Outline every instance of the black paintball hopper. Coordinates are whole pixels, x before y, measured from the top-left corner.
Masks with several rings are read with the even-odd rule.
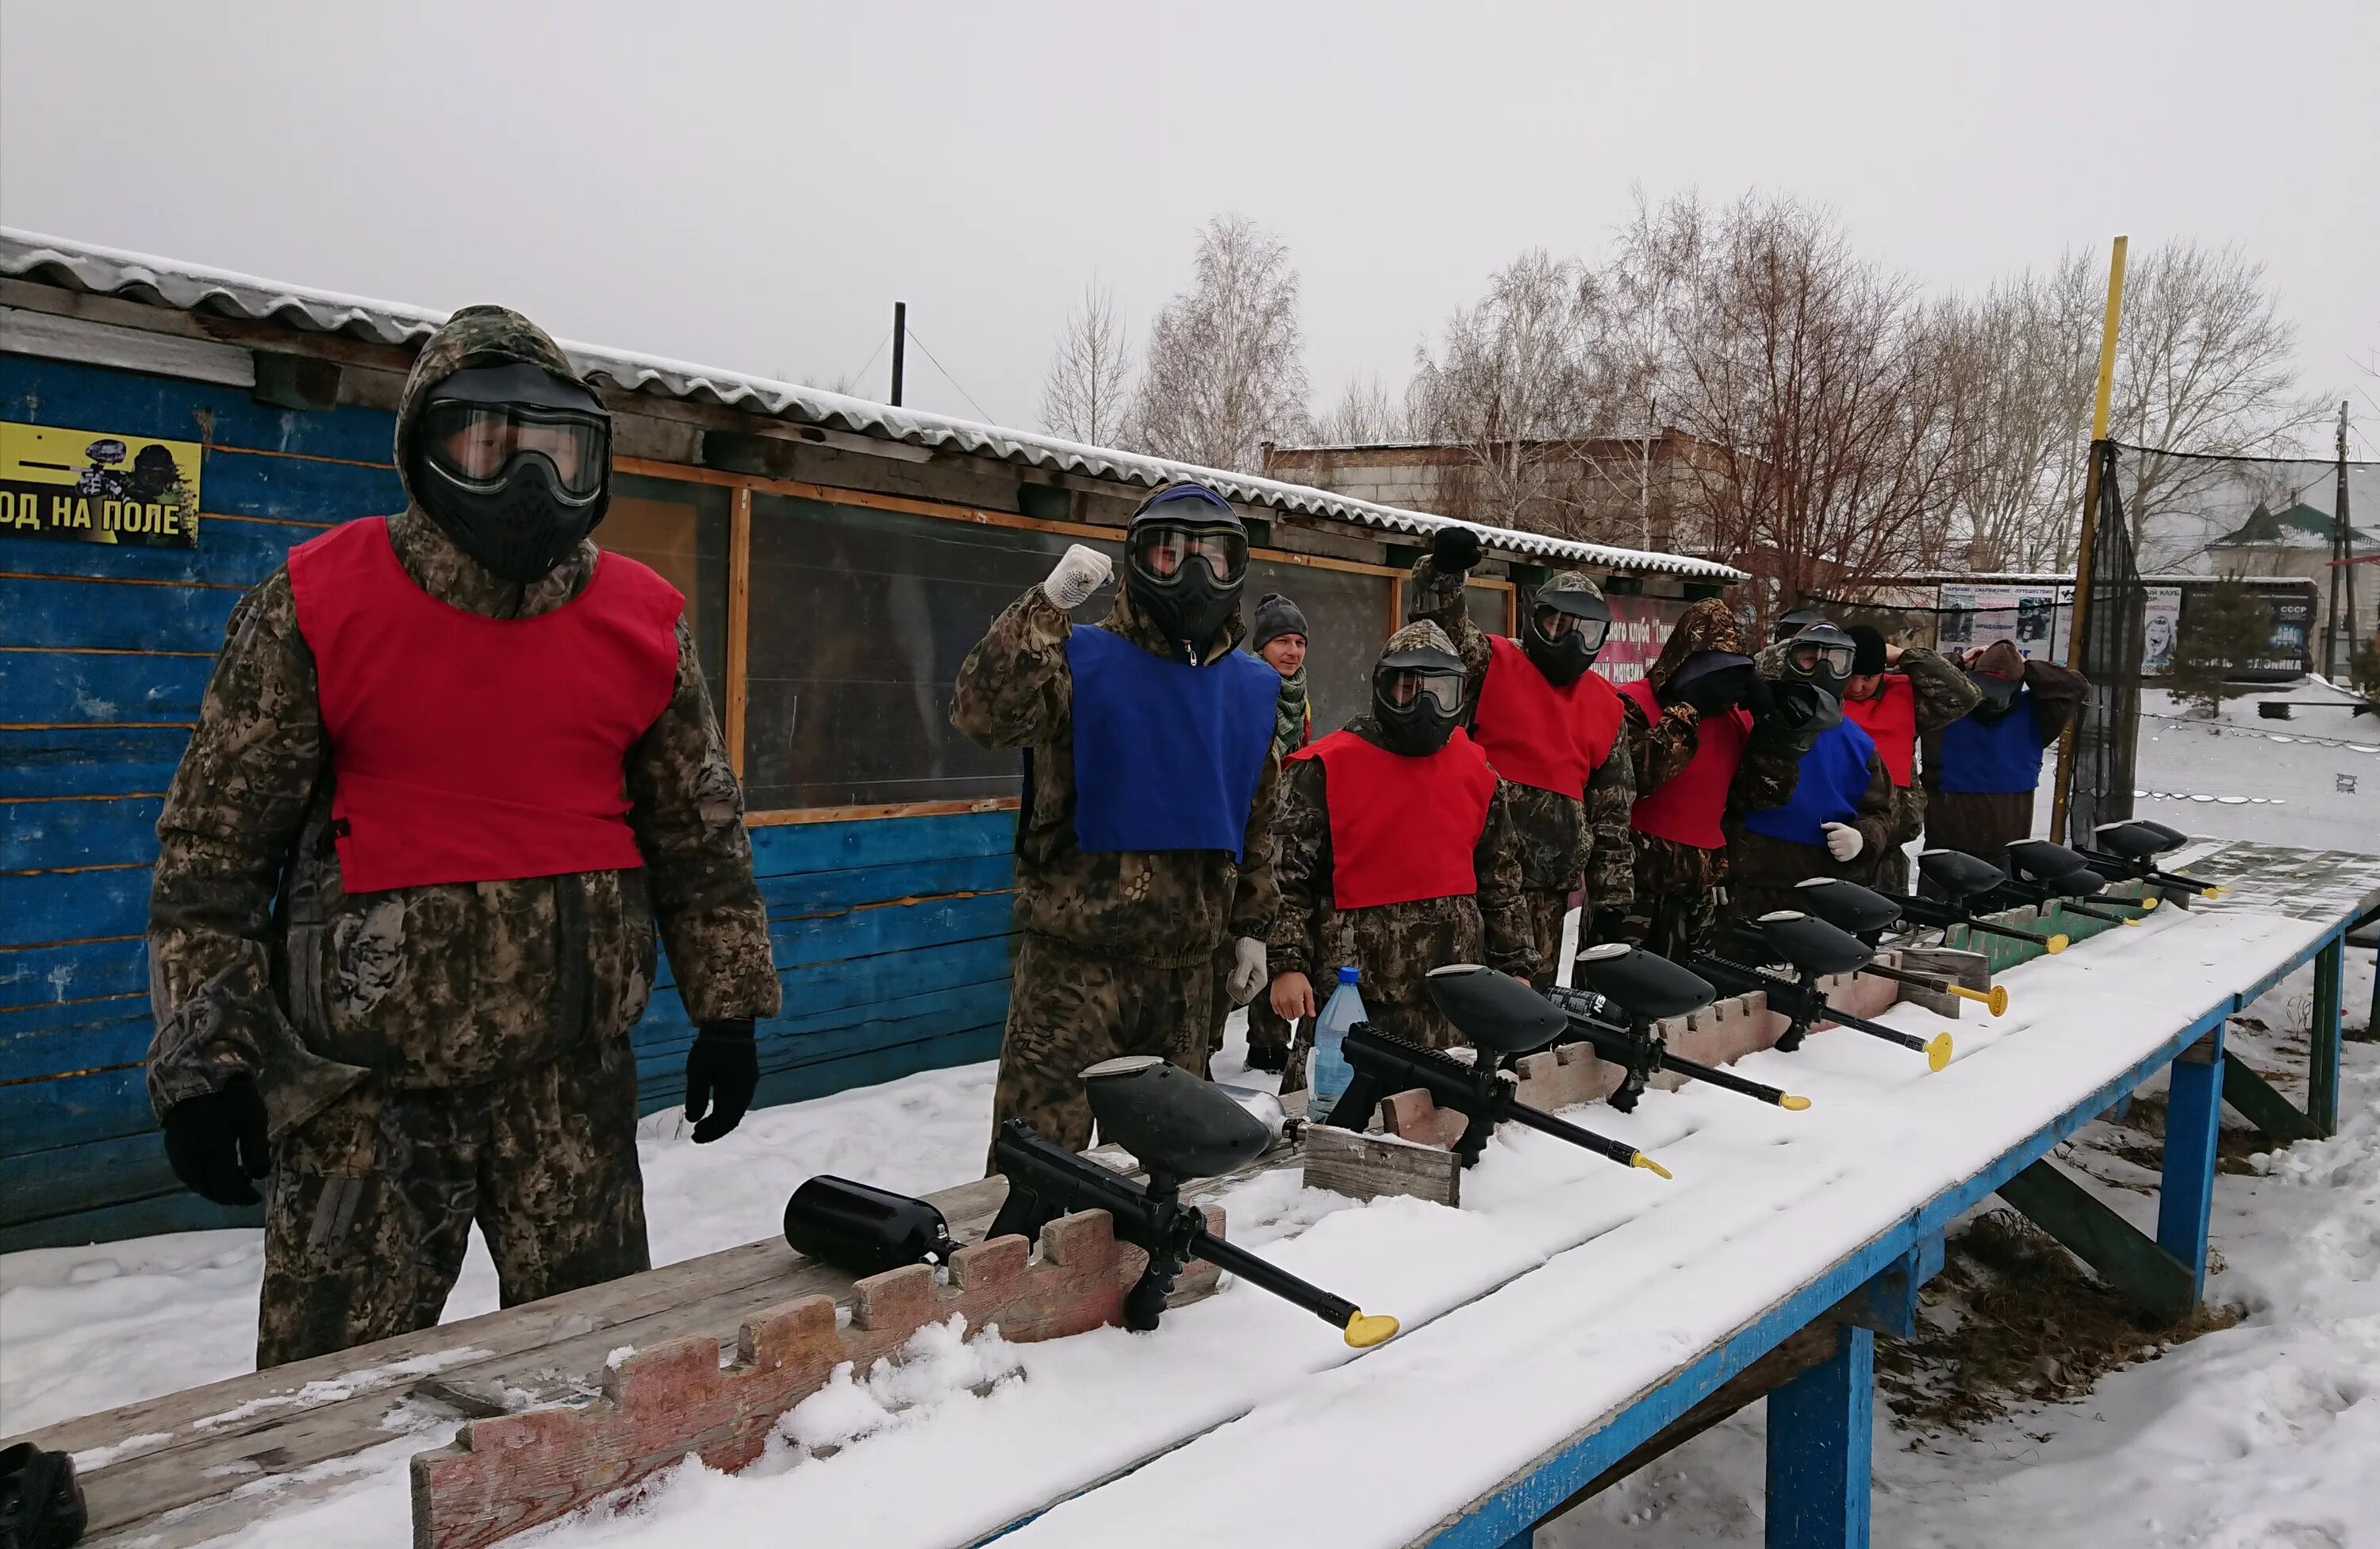
[[[2009,844],[2006,853],[2013,863],[2016,874],[2028,881],[2046,883],[2089,872],[2089,859],[2070,848],[2044,839],[2024,839]]]
[[[1855,936],[1825,921],[1796,911],[1776,911],[1761,916],[1750,930],[1773,961],[1787,962],[1803,973],[1822,977],[1853,972],[1869,965],[1875,953]]]
[[[2173,850],[2187,842],[2186,837],[2165,826],[2143,820],[2131,820],[2103,826],[2094,833],[2101,847],[2108,852],[2129,860],[2143,860]]]
[[[1477,1047],[1508,1056],[1548,1047],[1568,1030],[1568,1016],[1524,982],[1480,965],[1448,965],[1430,970],[1425,979],[1427,992],[1436,1006]]]
[[[1952,899],[1957,909],[1972,913],[1973,900],[2007,884],[2007,872],[1979,858],[1957,850],[1939,848],[1923,851],[1918,858],[1920,872]],[[2070,939],[2063,933],[2038,937],[2009,928],[1993,927],[2004,934],[2018,934],[2026,939],[2037,939],[2052,956],[2063,951]]]
[[[1605,944],[1585,949],[1576,958],[1575,974],[1591,989],[1619,1009],[1631,1022],[1650,1022],[1683,1015],[1708,1006],[1717,996],[1717,990],[1708,981],[1691,970],[1641,948],[1620,944]]]
[[[1885,895],[1857,884],[1838,878],[1819,877],[1804,880],[1795,885],[1805,912],[1842,930],[1855,933],[1886,930],[1900,918],[1903,911],[1900,903]]]
[[[2192,837],[2181,831],[2153,820],[2137,819],[2133,821],[2143,827],[2164,837],[2167,850],[2181,848],[2189,843]]]
[[[1102,1140],[1123,1147],[1149,1171],[1176,1180],[1218,1176],[1251,1161],[1269,1148],[1274,1138],[1266,1126],[1220,1088],[1155,1055],[1141,1055],[1103,1061],[1082,1071],[1086,1094]]]
[[[783,1228],[787,1243],[798,1252],[862,1278],[911,1264],[947,1262],[955,1247],[941,1212],[928,1201],[832,1176],[821,1175],[808,1179],[795,1191],[784,1209]]]

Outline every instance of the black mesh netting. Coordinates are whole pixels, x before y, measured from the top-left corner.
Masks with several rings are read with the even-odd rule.
[[[2086,835],[2098,824],[2131,818],[2140,718],[2143,660],[2145,643],[2145,593],[2123,504],[2123,447],[2102,442],[2092,449],[2099,464],[2096,521],[2086,569],[2076,578],[2082,637],[2075,662],[2090,681],[2090,691],[2073,723],[2066,834]]]

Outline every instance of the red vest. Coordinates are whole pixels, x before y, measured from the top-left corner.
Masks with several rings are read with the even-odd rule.
[[[1608,757],[1624,722],[1617,689],[1590,671],[1566,688],[1552,685],[1513,640],[1489,636],[1490,665],[1485,675],[1472,732],[1499,776],[1515,783],[1582,799],[1588,781]]]
[[[289,552],[288,568],[299,629],[316,660],[320,702],[335,784],[333,811],[344,888],[349,892],[638,868],[643,862],[626,819],[624,758],[674,695],[682,594],[644,565],[606,553],[582,593],[558,609],[522,620],[483,617],[433,599],[402,567],[380,518],[354,520]]]
[[[1881,679],[1882,689],[1877,697],[1868,700],[1844,699],[1842,707],[1847,718],[1867,730],[1891,782],[1903,789],[1912,784],[1917,733],[1912,684],[1904,674],[1887,674]]]
[[[1488,818],[1498,778],[1477,745],[1458,727],[1443,749],[1424,758],[1394,754],[1342,729],[1290,756],[1292,762],[1318,757],[1326,772],[1328,812],[1332,848],[1332,895],[1338,909],[1361,909],[1436,897],[1469,896],[1477,890],[1473,859]]]
[[[1701,717],[1697,727],[1697,750],[1686,768],[1655,790],[1638,799],[1632,809],[1631,827],[1648,835],[1706,849],[1721,849],[1726,845],[1721,823],[1729,792],[1748,739],[1753,721],[1747,712],[1736,709],[1718,717]],[[1652,685],[1640,678],[1617,690],[1639,703],[1651,724],[1658,724],[1663,713]]]

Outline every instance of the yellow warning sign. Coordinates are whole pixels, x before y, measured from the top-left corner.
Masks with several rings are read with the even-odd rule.
[[[0,535],[151,546],[195,547],[198,541],[201,448],[199,444],[94,431],[0,421]]]

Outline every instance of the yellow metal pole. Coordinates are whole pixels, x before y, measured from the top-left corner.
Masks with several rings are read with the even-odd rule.
[[[2113,241],[2094,407],[2092,441],[2088,457],[2078,541],[2074,598],[2070,612],[2068,666],[2081,671],[2084,660],[2097,521],[2102,445],[2108,439],[2112,390],[2129,238],[2119,235]],[[2060,735],[2058,766],[2054,785],[2050,835],[2052,843],[2064,843],[2070,799],[2076,726],[2071,719]]]

